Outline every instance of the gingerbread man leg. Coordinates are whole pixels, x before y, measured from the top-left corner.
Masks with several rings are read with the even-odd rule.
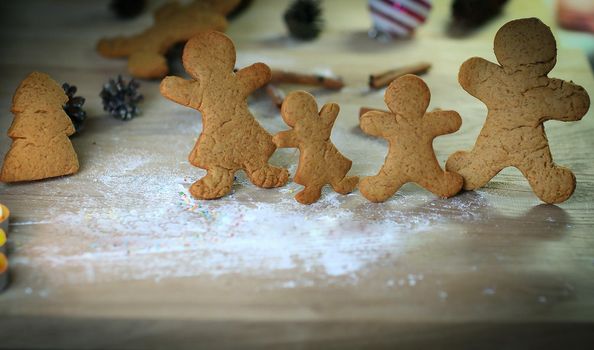
[[[502,158],[502,154],[498,152],[489,153],[483,152],[479,153],[474,151],[471,152],[459,151],[450,156],[446,163],[446,170],[455,172],[461,175],[464,180],[463,188],[466,190],[473,190],[482,187],[486,184],[505,167],[510,165],[505,163]]]
[[[548,147],[537,151],[541,154],[531,154],[531,161],[522,163],[515,165],[525,176],[536,195],[543,201],[547,203],[560,203],[568,199],[574,193],[576,182],[575,175],[568,169],[554,164]]]
[[[355,188],[359,182],[359,178],[355,176],[353,177],[345,177],[336,181],[330,183],[333,189],[338,193],[345,195],[352,192]]]
[[[304,204],[310,204],[315,202],[321,197],[322,185],[308,185],[294,197],[299,203]]]
[[[448,171],[443,171],[437,164],[425,173],[432,174],[440,174],[437,176],[429,177],[425,176],[421,177],[417,182],[421,186],[436,195],[443,198],[448,198],[453,196],[459,192],[462,187],[464,181],[461,175]]]
[[[257,186],[264,188],[269,188],[278,187],[282,186],[286,184],[288,180],[288,173],[287,169],[276,167],[265,163],[260,166],[248,165],[245,170],[251,182]]]
[[[234,181],[234,172],[235,171],[215,166],[208,169],[207,171],[207,175],[194,183],[190,188],[190,193],[195,197],[201,199],[212,199],[219,198],[230,192]]]
[[[391,174],[382,169],[377,175],[363,178],[359,185],[359,189],[363,196],[369,200],[377,203],[385,201],[393,195],[401,186],[407,182],[405,178],[401,175],[395,174]]]

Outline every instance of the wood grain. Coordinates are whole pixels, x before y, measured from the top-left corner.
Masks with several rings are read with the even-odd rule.
[[[385,204],[370,204],[357,192],[344,198],[325,191],[321,203],[306,208],[291,199],[300,188],[293,183],[282,189],[264,190],[252,186],[241,173],[231,196],[212,202],[185,202],[181,193],[204,172],[188,164],[187,157],[201,128],[199,114],[161,98],[157,81],[142,81],[143,115],[127,123],[106,116],[97,95],[106,79],[125,73],[126,61],[102,59],[93,49],[99,37],[137,31],[151,22],[148,13],[131,21],[117,21],[106,11],[107,1],[52,1],[1,2],[0,131],[11,125],[10,102],[15,87],[32,70],[44,71],[58,81],[77,85],[89,115],[85,131],[72,139],[82,167],[76,176],[16,185],[0,185],[0,201],[12,210],[9,244],[12,284],[0,297],[0,348],[163,348],[175,343],[175,348],[280,347],[360,348],[364,346],[426,348],[576,348],[592,342],[594,321],[594,157],[594,111],[578,123],[548,122],[546,128],[555,161],[575,170],[578,186],[572,198],[559,206],[541,205],[518,170],[506,169],[483,189],[462,194],[450,200],[439,200],[415,185],[407,185]],[[430,108],[456,109],[464,120],[460,132],[436,139],[434,144],[441,165],[452,151],[471,148],[484,120],[487,108],[459,88],[456,78],[460,64],[472,55],[494,60],[491,41],[498,27],[510,19],[537,15],[558,34],[550,8],[525,1],[511,1],[504,15],[465,39],[447,37],[444,32],[449,16],[448,2],[436,1],[428,24],[420,29],[415,39],[386,44],[367,38],[370,22],[364,1],[324,1],[327,27],[317,41],[302,43],[287,39],[281,16],[287,1],[256,1],[248,11],[231,23],[228,33],[237,44],[239,68],[260,60],[277,69],[314,73],[332,73],[343,78],[346,86],[340,92],[309,88],[321,104],[334,101],[342,107],[331,139],[353,163],[351,174],[365,176],[378,172],[387,151],[384,142],[366,136],[358,130],[358,111],[361,106],[384,109],[383,90],[369,91],[368,74],[421,61],[431,61],[432,69],[423,77],[433,93]],[[594,94],[594,78],[583,53],[559,43],[559,62],[550,76],[573,81]],[[273,133],[287,128],[265,94],[253,96],[250,107],[264,127]],[[298,153],[279,149],[271,162],[288,167],[294,175]],[[11,142],[2,132],[0,151],[4,155]],[[285,94],[299,87],[283,86]]]

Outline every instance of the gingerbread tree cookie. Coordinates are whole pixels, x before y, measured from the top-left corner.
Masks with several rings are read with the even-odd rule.
[[[556,64],[556,42],[549,28],[536,18],[530,18],[512,21],[504,25],[495,36],[494,49],[499,65],[477,57],[472,58],[463,63],[459,72],[459,83],[468,93],[482,101],[488,108],[487,118],[473,149],[469,152],[456,152],[448,158],[446,169],[460,173],[464,178],[464,189],[472,190],[483,186],[505,167],[512,166],[518,168],[528,180],[535,194],[543,201],[549,203],[560,203],[569,198],[575,189],[575,175],[568,169],[554,164],[543,124],[546,120],[579,121],[589,109],[589,96],[583,88],[570,82],[546,77]]]
[[[339,105],[332,103],[325,104],[318,114],[318,107],[314,97],[305,91],[297,91],[288,95],[282,104],[281,113],[284,121],[294,129],[281,132],[274,136],[273,141],[278,147],[300,148],[300,159],[294,182],[306,187],[294,197],[299,202],[303,204],[311,204],[319,199],[324,185],[330,184],[335,191],[342,194],[348,194],[357,186],[358,178],[345,176],[351,168],[352,162],[341,154],[330,140],[331,131],[339,111]]]
[[[70,119],[63,109],[63,105],[67,102],[68,98],[61,87],[46,74],[37,72],[33,72],[23,80],[15,92],[12,103],[12,112],[15,116],[7,135],[14,141],[5,157],[0,176],[0,181],[7,182],[30,181],[76,173],[79,168],[77,157],[69,138],[75,131],[74,127]]]
[[[184,49],[183,58],[184,67],[193,79],[189,80],[171,76],[164,79],[160,87],[162,95],[175,102],[199,110],[202,114],[203,130],[189,158],[191,164],[207,170],[207,175],[192,185],[189,191],[198,199],[211,199],[220,197],[230,192],[234,179],[234,173],[241,168],[245,171],[252,183],[260,187],[268,188],[282,186],[288,181],[288,170],[272,166],[267,163],[276,148],[269,133],[257,122],[248,109],[247,97],[255,90],[269,82],[271,76],[270,69],[264,63],[256,63],[234,73],[236,54],[233,42],[224,34],[214,31],[204,32],[189,40]]]
[[[441,197],[451,197],[460,191],[463,180],[459,174],[442,170],[436,158],[432,144],[433,140],[436,136],[453,133],[461,127],[461,119],[457,112],[440,110],[426,113],[430,98],[430,91],[421,78],[413,75],[406,75],[393,81],[388,87],[385,93],[385,101],[391,112],[371,111],[364,114],[360,119],[360,127],[367,134],[384,138],[389,142],[389,152],[381,169],[377,175],[363,178],[359,185],[359,189],[365,198],[373,202],[383,202],[391,196],[404,184],[408,182],[414,182]]]
[[[169,2],[158,9],[154,15],[154,24],[142,33],[128,37],[118,37],[106,39],[102,39],[98,42],[97,49],[100,54],[107,58],[128,57],[128,70],[132,76],[140,78],[163,78],[168,72],[168,67],[164,54],[177,43],[186,41],[195,35],[206,30],[213,30],[224,31],[228,25],[225,16],[239,4],[240,0],[196,0],[189,4],[183,5],[177,2]]]

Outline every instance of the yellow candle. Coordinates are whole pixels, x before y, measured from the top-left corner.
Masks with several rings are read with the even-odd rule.
[[[7,235],[8,233],[8,228],[10,212],[8,208],[4,205],[0,203],[0,228],[3,229],[5,234]]]
[[[8,283],[8,261],[5,254],[4,253],[0,253],[0,291],[1,291],[6,288],[6,287]]]
[[[4,253],[0,253],[0,292],[4,287],[7,281],[8,261],[8,260],[5,254]]]
[[[0,254],[0,275],[4,274],[8,269],[8,261],[5,254],[1,253]],[[0,285],[0,289],[2,288]]]
[[[0,253],[6,253],[6,243],[7,239],[5,231],[1,228],[0,229]]]
[[[8,260],[6,256],[6,243],[7,239],[5,229],[0,228],[0,292],[7,286],[8,282]],[[7,215],[1,219],[3,228],[7,222]],[[4,210],[3,213],[6,213]]]

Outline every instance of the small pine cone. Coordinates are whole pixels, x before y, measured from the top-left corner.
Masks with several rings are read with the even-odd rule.
[[[508,0],[454,0],[452,3],[452,12],[455,22],[459,25],[465,28],[475,28],[485,23],[500,13]]]
[[[68,100],[63,108],[66,113],[70,118],[73,124],[76,134],[82,130],[83,124],[86,118],[86,112],[83,108],[86,99],[80,96],[75,96],[77,90],[76,86],[65,83],[62,86],[63,89],[68,98]]]
[[[324,23],[322,17],[322,9],[318,0],[295,0],[289,7],[284,14],[284,19],[291,35],[296,38],[304,40],[311,40],[317,37],[321,31]]]
[[[137,92],[140,85],[138,82],[133,79],[128,83],[125,82],[120,75],[116,80],[111,79],[104,85],[100,95],[102,99],[104,110],[109,112],[109,114],[122,120],[129,120],[140,114],[140,109],[136,106],[144,97]]]
[[[139,15],[143,11],[146,6],[146,0],[112,0],[110,4],[110,8],[119,18],[126,19],[135,17]]]

